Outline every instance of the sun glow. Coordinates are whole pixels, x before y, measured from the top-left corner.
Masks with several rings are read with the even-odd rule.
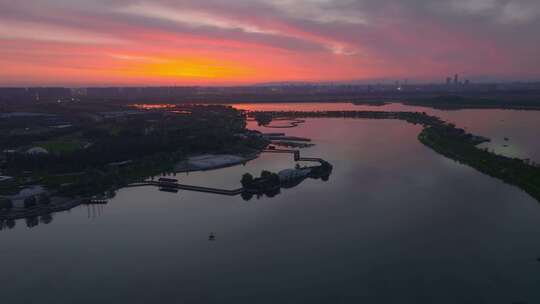
[[[163,78],[190,79],[232,79],[248,77],[254,74],[253,70],[239,63],[219,61],[206,58],[189,57],[174,59],[166,59],[158,61],[140,62],[132,63],[128,73],[134,76],[156,77]]]

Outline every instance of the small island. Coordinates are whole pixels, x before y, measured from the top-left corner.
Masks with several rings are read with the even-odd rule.
[[[251,174],[247,173],[242,176],[241,183],[243,187],[242,195],[245,200],[249,200],[254,195],[260,196],[265,195],[269,197],[272,197],[279,194],[281,188],[292,188],[298,185],[307,178],[320,179],[324,181],[328,181],[329,177],[332,172],[333,166],[327,161],[317,158],[305,158],[299,157],[299,151],[281,150],[287,153],[294,153],[296,161],[306,161],[317,162],[320,164],[316,166],[302,166],[298,165],[293,169],[286,169],[276,173],[268,171],[262,171],[259,177],[254,178]]]

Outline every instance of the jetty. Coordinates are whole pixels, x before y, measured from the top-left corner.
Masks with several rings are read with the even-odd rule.
[[[160,190],[168,192],[175,192],[166,190],[186,190],[190,191],[207,193],[223,195],[231,196],[235,196],[241,194],[245,190],[242,188],[230,190],[217,188],[206,187],[191,185],[181,184],[177,182],[175,183],[171,183],[169,182],[165,183],[158,181],[145,181],[147,182],[134,183],[130,184],[125,188],[133,187],[156,186],[160,188]]]
[[[248,192],[252,192],[251,190],[243,188],[233,189],[225,189],[183,184],[176,179],[166,178],[160,178],[156,181],[147,181],[129,184],[125,187],[136,187],[153,186],[158,187],[160,191],[176,193],[180,190],[184,190],[196,192],[215,194],[229,196],[236,196]],[[294,154],[293,155],[295,161],[314,162],[318,162],[322,166],[330,164],[321,158],[301,157],[299,150],[287,149],[266,149],[260,152],[267,153]]]

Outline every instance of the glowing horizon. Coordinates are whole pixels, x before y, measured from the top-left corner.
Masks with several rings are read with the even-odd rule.
[[[540,78],[540,62],[536,55],[540,50],[540,41],[534,38],[536,28],[540,27],[540,4],[531,0],[454,0],[437,4],[418,0],[393,1],[317,0],[255,0],[247,2],[242,0],[178,1],[97,0],[92,2],[80,0],[29,0],[25,1],[0,2],[0,85],[229,85],[284,81],[347,81],[381,79],[441,80],[445,76],[458,73],[473,79],[505,79],[528,80]]]

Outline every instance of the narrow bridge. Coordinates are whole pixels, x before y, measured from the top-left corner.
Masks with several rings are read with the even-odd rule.
[[[231,196],[235,196],[240,194],[245,190],[242,188],[231,190],[215,188],[189,185],[168,182],[150,181],[139,183],[134,183],[127,186],[128,187],[156,186],[161,188],[170,189],[186,190],[191,191],[216,194]]]
[[[231,190],[207,187],[196,186],[192,185],[181,184],[175,179],[162,178],[157,181],[147,181],[139,183],[134,183],[127,186],[128,187],[156,186],[165,191],[175,192],[177,190],[184,190],[207,193],[231,196],[234,196],[242,194],[245,191],[244,188],[235,189]],[[294,154],[294,161],[318,162],[322,164],[325,162],[322,158],[304,158],[300,157],[300,150],[284,149],[266,149],[261,152],[270,153],[279,153]]]

